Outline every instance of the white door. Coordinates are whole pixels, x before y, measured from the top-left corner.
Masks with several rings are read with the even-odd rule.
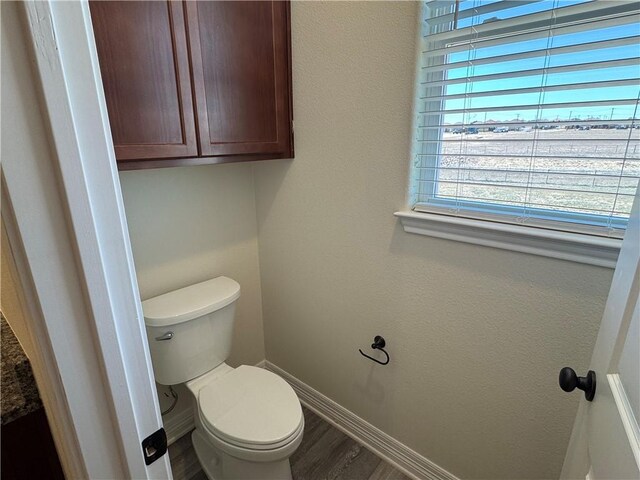
[[[114,479],[172,479],[172,474],[163,439],[162,422],[144,324],[93,33],[87,0],[68,2],[49,0],[34,2],[1,2],[2,40],[1,136],[3,216],[16,260],[19,280],[28,298],[24,306],[33,322],[29,327],[42,351],[54,391],[45,393],[65,416],[53,420],[63,434],[56,436],[62,455],[67,478]]]
[[[639,300],[640,278],[640,195],[637,195],[616,268],[591,362],[590,368],[596,375],[595,395],[592,401],[582,400],[565,460],[562,478],[612,479],[640,479],[640,428],[638,422],[640,418],[640,304]]]

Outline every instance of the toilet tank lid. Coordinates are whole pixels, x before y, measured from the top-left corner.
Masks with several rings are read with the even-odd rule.
[[[236,281],[223,276],[192,285],[143,301],[142,304],[146,326],[163,327],[182,323],[218,310],[230,304],[240,297],[240,286]]]

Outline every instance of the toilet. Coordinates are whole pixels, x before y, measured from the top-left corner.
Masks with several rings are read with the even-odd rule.
[[[232,279],[221,276],[149,299],[142,303],[156,381],[164,386],[184,383],[192,395],[195,429],[192,434],[192,442],[199,461],[207,477],[212,480],[241,479],[292,479],[289,458],[299,445],[303,437],[304,420],[299,400],[290,385],[277,375],[261,368],[244,365],[234,368],[225,363],[231,348],[235,308],[235,303],[240,295],[240,285]]]

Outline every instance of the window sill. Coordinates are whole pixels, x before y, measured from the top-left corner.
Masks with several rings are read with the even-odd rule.
[[[405,232],[520,252],[614,269],[622,242],[620,239],[601,237],[584,234],[550,230],[527,226],[508,224],[436,214],[410,211],[398,211],[393,214],[400,219]]]

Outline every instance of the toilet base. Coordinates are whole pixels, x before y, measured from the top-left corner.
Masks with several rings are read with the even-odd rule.
[[[191,436],[195,452],[205,474],[211,480],[229,480],[233,479],[244,480],[292,480],[289,458],[270,462],[254,462],[237,458],[230,455],[211,444],[197,428]]]

